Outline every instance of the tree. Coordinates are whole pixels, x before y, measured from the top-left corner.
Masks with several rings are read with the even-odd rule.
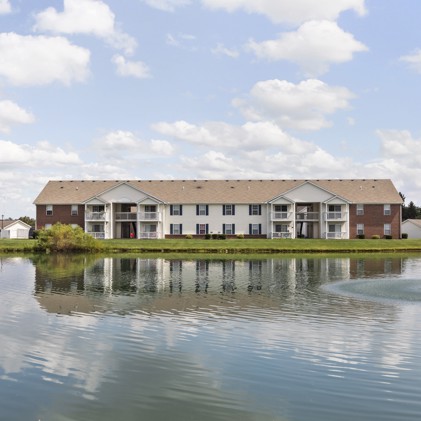
[[[25,223],[29,225],[34,228],[35,226],[35,219],[28,216],[21,216],[23,217],[19,217],[19,221],[20,220]]]

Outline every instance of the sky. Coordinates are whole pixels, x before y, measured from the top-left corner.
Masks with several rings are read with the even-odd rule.
[[[0,0],[0,213],[6,217],[35,216],[34,200],[49,180],[66,179],[269,179],[390,178],[409,201],[421,206],[421,28],[419,24],[420,0],[112,0]]]

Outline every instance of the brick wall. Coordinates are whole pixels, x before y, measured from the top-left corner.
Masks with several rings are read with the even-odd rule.
[[[379,235],[382,239],[384,236],[384,224],[391,224],[391,231],[393,239],[399,239],[401,236],[400,228],[401,220],[401,205],[391,205],[391,215],[384,215],[384,205],[380,204],[370,205],[364,204],[364,215],[357,215],[356,205],[350,205],[350,239],[356,238],[357,234],[357,224],[364,224],[364,230],[365,238],[370,238],[374,235]]]
[[[71,205],[53,205],[53,215],[46,215],[46,205],[36,205],[36,228],[39,229],[43,228],[47,224],[54,224],[58,222],[65,224],[77,224],[84,229],[84,205],[78,205],[78,215],[71,215]]]

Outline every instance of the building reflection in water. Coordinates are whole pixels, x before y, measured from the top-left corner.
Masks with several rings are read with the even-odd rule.
[[[35,260],[36,274],[35,294],[43,307],[50,311],[69,312],[74,310],[87,312],[96,311],[106,311],[118,304],[115,300],[133,297],[140,297],[144,301],[129,302],[137,308],[144,308],[146,301],[165,310],[181,304],[174,303],[177,297],[186,298],[185,306],[194,306],[194,295],[199,296],[205,294],[208,298],[207,305],[221,305],[221,296],[233,296],[244,299],[245,304],[252,295],[274,296],[278,299],[292,297],[302,292],[317,289],[321,284],[334,281],[401,274],[404,266],[404,258],[344,258],[340,257],[310,258],[274,258],[245,260],[213,259],[188,260],[156,258],[119,258],[109,257],[89,260],[85,257],[74,257],[70,260],[65,256],[57,256],[50,259]]]

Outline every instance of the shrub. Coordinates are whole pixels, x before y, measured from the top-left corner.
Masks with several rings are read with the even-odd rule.
[[[365,235],[363,234],[358,234],[357,237],[359,239],[365,239]]]
[[[218,237],[218,239],[223,240],[227,239],[226,238],[226,235],[224,234],[219,234]]]
[[[190,234],[188,234],[184,237],[187,239],[193,239],[193,236]]]
[[[380,239],[380,236],[378,235],[372,235],[372,237],[370,238],[375,239]]]
[[[36,247],[35,245],[36,250],[50,252],[65,252],[88,251],[96,251],[102,248],[100,242],[87,233],[79,226],[74,228],[70,225],[58,223],[53,225],[50,229],[43,229],[39,230],[37,240]]]
[[[406,233],[402,233],[402,239],[407,239],[408,238],[408,234]]]
[[[211,234],[206,234],[205,237],[205,239],[211,239],[212,238]]]
[[[244,234],[240,233],[242,234],[237,234],[236,237],[238,239],[244,239],[245,238]]]
[[[392,239],[392,235],[384,235],[384,238],[387,239]]]
[[[218,239],[219,238],[218,234],[214,233],[212,233],[211,236],[212,239]]]

